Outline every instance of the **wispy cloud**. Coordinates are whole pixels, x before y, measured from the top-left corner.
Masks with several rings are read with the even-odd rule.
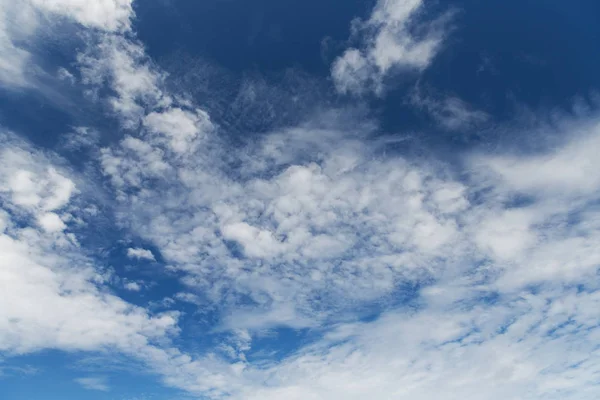
[[[224,127],[184,93],[172,93],[166,84],[167,74],[154,64],[130,29],[131,2],[110,1],[95,10],[73,0],[30,3],[41,10],[66,16],[94,30],[76,64],[84,83],[122,124],[122,137],[91,154],[98,174],[79,176],[61,158],[5,133],[0,157],[0,293],[0,350],[9,354],[25,354],[45,349],[117,352],[129,356],[163,378],[165,384],[208,399],[290,399],[439,398],[441,392],[450,398],[504,399],[508,398],[591,399],[598,396],[598,301],[597,269],[600,264],[599,169],[593,153],[599,144],[600,128],[596,119],[559,126],[554,134],[565,138],[559,145],[533,153],[510,151],[457,153],[458,165],[401,154],[372,139],[378,124],[353,110],[327,109],[296,125],[269,132],[234,147],[222,135]],[[156,253],[186,288],[172,297],[215,317],[207,334],[217,345],[195,353],[180,345],[179,311],[156,313],[121,299],[111,291],[99,262],[89,256],[78,240],[77,226],[95,217],[88,211],[96,186],[110,192],[117,227],[153,248],[128,247],[126,257],[154,261]],[[340,92],[381,91],[384,78],[397,66],[417,70],[428,67],[444,37],[443,20],[421,27],[417,18],[424,4],[418,1],[380,1],[367,21],[358,23],[357,35],[364,36],[364,46],[346,51],[333,65],[333,78]],[[487,120],[487,116],[457,99],[419,96],[414,101],[450,130]],[[251,361],[257,336],[283,328],[311,331],[312,340],[294,344],[287,355]],[[94,375],[75,380],[88,389],[109,391],[107,379]],[[122,279],[124,289],[139,291],[139,283]],[[397,303],[402,295],[411,296],[410,301]]]
[[[31,60],[35,58],[35,54],[30,43],[36,42],[36,34],[41,25],[40,17],[50,20],[54,18],[66,18],[86,28],[92,28],[107,32],[124,32],[130,30],[133,15],[132,0],[115,0],[82,2],[78,0],[27,0],[17,3],[7,0],[1,0],[0,5],[0,56],[0,84],[10,88],[32,87],[35,81],[34,77],[37,72],[31,65]]]
[[[87,218],[84,207],[75,206],[76,187],[68,171],[53,165],[52,161],[23,142],[12,139],[5,134],[2,139],[6,145],[0,153],[0,175],[3,183],[0,187],[3,209],[0,218],[2,231],[0,238],[4,276],[0,331],[0,349],[12,353],[25,353],[45,348],[93,350],[108,346],[133,349],[151,337],[163,337],[175,327],[176,315],[170,314],[151,316],[144,310],[133,306],[97,287],[104,281],[91,260],[80,251],[80,246],[69,222]]]
[[[84,377],[75,379],[76,382],[86,389],[106,392],[110,391],[110,387],[108,383],[108,379],[104,377]]]
[[[384,78],[393,70],[406,71],[420,71],[428,66],[438,51],[446,33],[445,27],[448,15],[443,16],[436,20],[425,22],[418,20],[422,15],[422,9],[427,6],[423,0],[379,0],[367,21],[356,21],[353,25],[354,34],[363,44],[357,48],[349,48],[333,62],[331,73],[336,88],[340,93],[361,94],[367,92],[383,93]]]
[[[490,120],[490,115],[483,111],[476,109],[456,96],[446,96],[435,94],[425,91],[417,85],[409,97],[409,103],[418,109],[422,110],[440,126],[451,131],[464,130],[471,130],[480,127]]]

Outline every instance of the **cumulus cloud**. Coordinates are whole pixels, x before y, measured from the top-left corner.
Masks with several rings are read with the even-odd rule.
[[[127,167],[117,173],[105,170],[106,174],[121,185],[121,179],[135,173],[136,194],[133,198],[123,197],[124,204],[145,204],[143,213],[132,212],[132,226],[140,235],[154,243],[173,266],[187,272],[186,282],[231,307],[237,304],[237,296],[249,296],[261,312],[266,325],[274,325],[273,317],[279,315],[283,324],[293,320],[280,311],[293,304],[298,322],[307,316],[318,320],[325,315],[315,312],[316,297],[322,305],[330,301],[341,307],[356,300],[374,299],[392,293],[398,280],[428,280],[442,274],[461,274],[486,259],[496,260],[493,269],[500,273],[506,264],[534,262],[521,257],[542,245],[540,227],[567,211],[567,204],[548,213],[544,205],[512,209],[504,203],[506,198],[520,194],[503,185],[494,172],[495,156],[474,155],[479,170],[466,181],[456,180],[443,166],[412,162],[401,157],[374,159],[367,147],[357,150],[351,140],[340,139],[349,132],[328,132],[339,139],[331,147],[325,142],[316,145],[314,162],[304,163],[282,153],[298,150],[277,146],[279,133],[266,137],[258,147],[244,150],[254,152],[251,159],[271,160],[248,174],[245,181],[232,180],[206,152],[177,165],[167,156],[161,159],[171,173],[162,175],[140,166],[119,149],[111,150],[119,164]],[[495,195],[480,203],[471,199],[485,185],[493,186]],[[571,240],[569,233],[560,231],[552,245]],[[177,203],[160,201],[165,192],[178,199]],[[243,318],[228,319],[227,326],[234,326],[235,320],[248,327]],[[161,190],[142,190],[147,181]],[[310,132],[305,130],[301,136],[310,140]],[[282,172],[264,176],[274,169]],[[227,298],[218,291],[226,288]],[[523,280],[510,290],[522,287]],[[482,167],[483,160],[491,163]]]
[[[593,398],[597,391],[594,380],[599,373],[593,339],[586,331],[597,324],[588,313],[597,301],[597,295],[570,291],[549,300],[545,295],[508,299],[503,305],[487,306],[471,304],[446,304],[441,308],[433,307],[419,313],[391,312],[372,323],[355,323],[340,325],[321,340],[268,370],[269,384],[263,387],[247,388],[235,399],[277,399],[283,397],[293,399],[359,399],[369,396],[379,399],[400,396],[418,399],[437,399],[441,390],[451,399],[474,397],[491,400],[529,396],[533,398]],[[588,311],[578,312],[577,322],[568,322],[574,315],[574,304],[581,300]]]
[[[48,20],[64,18],[85,27],[97,29],[102,32],[124,32],[129,30],[133,15],[132,0],[26,0],[18,3],[8,0],[1,0],[0,8],[0,83],[4,86],[11,88],[31,87],[33,78],[37,71],[31,66],[34,55],[31,45],[36,41],[36,34],[41,24],[40,15]]]
[[[73,19],[77,22],[87,27],[96,28],[106,31],[111,31],[128,30],[130,27],[130,20],[133,14],[132,4],[133,0],[94,0],[90,1],[82,0],[30,0],[33,5],[43,12],[51,13]]]
[[[124,286],[125,289],[131,291],[135,292],[139,292],[142,288],[142,287],[139,283],[135,282],[127,282]]]
[[[58,213],[66,214],[75,186],[66,171],[60,171],[41,155],[23,145],[19,147],[5,147],[0,157],[0,172],[4,174],[3,182],[8,182],[0,192],[4,204],[1,216],[2,233],[0,237],[3,301],[0,328],[0,349],[10,352],[25,353],[46,348],[91,350],[108,346],[129,349],[144,345],[149,338],[165,336],[176,322],[174,315],[166,314],[154,317],[141,308],[130,305],[97,286],[103,282],[102,275],[96,271],[92,262],[80,253],[78,244],[74,235],[66,231],[67,225],[59,218]],[[42,230],[26,222],[32,217],[36,218]]]
[[[444,28],[446,16],[432,22],[424,23],[418,21],[419,15],[425,5],[423,0],[379,0],[367,21],[359,21],[354,24],[355,35],[360,37],[364,44],[359,48],[349,48],[332,63],[331,76],[338,91],[342,93],[359,94],[372,91],[379,94],[383,91],[383,80],[390,71],[397,70],[419,71],[425,69],[430,63],[436,54],[444,38],[445,32]]]
[[[477,395],[493,399],[530,393],[546,398],[575,395],[583,386],[593,394],[594,356],[588,354],[593,342],[586,334],[594,325],[583,309],[570,333],[556,334],[575,315],[556,311],[576,298],[593,308],[597,288],[589,282],[600,260],[594,246],[600,241],[596,231],[597,210],[588,207],[597,197],[587,152],[600,131],[594,122],[586,126],[568,126],[570,139],[560,147],[536,154],[506,155],[478,153],[465,156],[461,180],[444,164],[407,159],[399,155],[381,156],[376,144],[368,145],[350,130],[313,125],[269,134],[240,151],[240,158],[249,161],[239,177],[220,161],[219,142],[210,135],[204,139],[208,149],[197,147],[187,159],[168,151],[169,144],[149,139],[146,154],[160,154],[163,174],[146,167],[147,159],[130,158],[126,141],[106,151],[123,170],[104,170],[120,192],[121,205],[130,210],[129,227],[157,247],[172,267],[185,273],[184,283],[204,296],[181,295],[198,305],[216,304],[222,316],[220,329],[232,332],[242,329],[253,337],[266,329],[281,327],[323,329],[324,338],[265,369],[245,362],[224,375],[232,398],[362,398],[369,393],[379,398],[400,395],[434,399],[441,386],[458,397]],[[398,311],[386,313],[374,322],[330,325],[338,313],[393,296],[402,281],[421,286],[418,312]],[[537,172],[541,165],[560,162],[571,168],[570,177],[579,177],[581,182],[553,176],[534,184],[512,171]],[[562,355],[575,354],[582,367],[573,373]],[[177,384],[197,394],[187,378]],[[491,366],[487,359],[500,352],[505,355]],[[531,199],[523,204],[512,203],[519,195]],[[583,293],[569,287],[588,282]],[[581,218],[564,222],[572,213],[583,213]],[[531,284],[543,288],[534,293],[527,291]],[[553,185],[564,188],[558,198]],[[267,378],[269,385],[256,385]],[[123,181],[131,173],[136,179]],[[126,187],[136,187],[129,195]],[[488,298],[499,299],[487,305]]]
[[[213,358],[196,359],[169,345],[171,337],[177,333],[177,312],[154,313],[126,302],[111,292],[104,272],[82,249],[75,234],[69,232],[71,222],[84,217],[85,204],[77,200],[73,174],[50,157],[8,134],[2,134],[5,146],[0,154],[0,170],[2,186],[0,192],[0,290],[3,294],[0,300],[0,351],[4,356],[21,355],[47,349],[70,351],[116,351],[145,363],[150,370],[164,377],[166,384],[198,392],[209,392],[222,396],[235,381],[229,365]],[[76,381],[85,387],[95,390],[109,390],[106,382],[96,377],[84,377]],[[56,218],[46,218],[49,213],[72,216],[57,229]],[[37,218],[41,218],[47,226],[37,227]]]
[[[141,248],[128,248],[127,251],[127,256],[130,258],[145,260],[155,261],[155,258],[152,252],[149,250]]]
[[[139,42],[128,40],[124,36],[116,34],[106,34],[89,41],[87,49],[78,55],[79,67],[82,75],[83,83],[98,88],[106,84],[115,93],[107,101],[109,106],[121,117],[125,127],[131,128],[138,127],[145,113],[145,107],[170,106],[172,99],[164,95],[161,89],[165,76],[154,68],[146,56],[144,48]]]
[[[2,179],[0,222],[0,289],[3,295],[0,301],[0,351],[5,355],[26,354],[45,349],[92,351],[118,351],[147,363],[149,368],[168,377],[174,365],[193,362],[191,358],[168,346],[159,348],[150,343],[160,340],[167,344],[172,334],[176,332],[177,313],[151,314],[148,310],[125,302],[109,291],[106,275],[82,251],[75,235],[69,232],[69,223],[58,219],[58,214],[83,218],[81,203],[76,207],[73,179],[68,171],[53,163],[51,159],[22,142],[4,135],[6,145],[0,157],[0,172],[4,175]],[[82,378],[77,381],[88,388],[98,390],[109,389],[104,381],[93,378]],[[197,376],[211,376],[209,372],[192,364],[186,368],[198,369]],[[41,219],[41,228],[37,227],[36,219]]]
[[[92,90],[108,89],[106,103],[126,131],[121,139],[97,151],[99,169],[114,197],[118,227],[153,246],[186,287],[174,298],[212,312],[217,321],[210,334],[230,335],[213,349],[192,357],[169,341],[178,332],[176,312],[156,313],[129,303],[113,294],[101,269],[81,248],[73,225],[86,205],[77,203],[84,190],[74,174],[50,156],[10,140],[0,153],[0,293],[0,350],[9,354],[24,354],[48,348],[66,350],[116,350],[145,363],[169,385],[206,398],[269,399],[438,398],[441,391],[451,398],[531,398],[590,399],[598,397],[598,301],[597,268],[600,263],[599,194],[593,149],[597,147],[600,129],[596,121],[557,132],[567,138],[561,145],[533,154],[479,152],[460,156],[465,164],[455,165],[388,152],[384,144],[367,139],[375,127],[345,110],[316,116],[309,123],[272,132],[234,148],[218,135],[219,130],[206,111],[165,89],[166,74],[153,64],[138,41],[120,33],[128,28],[129,2],[105,1],[102,8],[86,8],[76,0],[30,3],[100,32],[77,59],[83,81]],[[346,51],[333,65],[333,78],[340,92],[381,91],[384,77],[396,68],[423,69],[431,62],[443,38],[443,22],[419,26],[422,1],[380,1],[367,21],[357,24],[364,46]],[[255,337],[282,329],[310,329],[315,339],[299,343],[290,353],[275,357],[252,353]],[[421,100],[422,106],[453,130],[485,118],[458,100]],[[99,377],[83,377],[76,381],[93,390],[109,390],[107,382]],[[143,248],[128,248],[129,258],[155,261],[154,252]],[[125,290],[140,290],[138,282],[123,280]]]
[[[194,112],[188,111],[175,107],[162,112],[153,112],[145,116],[143,120],[143,124],[150,132],[164,135],[169,139],[172,150],[179,153],[184,152],[189,149],[195,137],[213,129],[207,113],[201,110],[197,110]]]

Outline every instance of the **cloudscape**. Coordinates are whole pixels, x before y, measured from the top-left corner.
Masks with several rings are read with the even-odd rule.
[[[600,131],[600,5],[597,1],[451,0],[153,0],[0,0],[0,398],[8,400],[169,400],[184,399],[280,400],[600,399]]]

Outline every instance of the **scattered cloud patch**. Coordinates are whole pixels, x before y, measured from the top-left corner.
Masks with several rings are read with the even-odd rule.
[[[130,30],[133,15],[132,0],[92,0],[88,1],[72,0],[25,0],[18,3],[8,0],[1,0],[0,5],[0,82],[3,86],[11,88],[21,88],[34,86],[36,81],[34,77],[39,72],[31,65],[36,56],[32,51],[31,43],[37,41],[36,34],[45,21],[50,21],[63,18],[76,23],[84,27],[96,29],[102,32],[125,32]],[[59,72],[59,78],[72,81],[73,75],[63,68]]]
[[[490,120],[490,115],[483,111],[475,109],[470,105],[457,97],[449,96],[435,96],[425,93],[417,86],[410,97],[410,102],[413,106],[426,112],[439,126],[452,131],[473,129],[479,127]]]
[[[84,377],[75,379],[75,382],[79,384],[86,389],[91,390],[107,392],[110,391],[110,387],[106,378],[102,377]]]
[[[393,151],[374,138],[378,124],[353,110],[327,110],[291,127],[280,127],[233,146],[221,135],[226,129],[184,93],[171,93],[165,72],[155,65],[130,29],[131,1],[28,0],[31,10],[75,21],[90,32],[76,65],[87,89],[121,124],[118,138],[89,153],[89,169],[78,174],[60,157],[4,133],[0,164],[0,351],[8,356],[29,354],[46,349],[122,354],[161,377],[164,384],[206,399],[334,399],[394,398],[437,399],[441,391],[451,398],[504,399],[508,398],[597,399],[600,372],[598,356],[600,288],[596,280],[600,263],[600,183],[593,151],[600,146],[600,124],[595,120],[555,128],[564,141],[536,152],[481,150],[457,154],[458,165]],[[380,0],[368,19],[354,25],[362,44],[348,50],[332,65],[332,77],[339,93],[382,93],[384,80],[397,70],[423,71],[432,61],[445,36],[445,18],[422,24],[422,0]],[[77,235],[76,223],[95,216],[98,187],[109,193],[101,206],[114,213],[114,230],[148,243],[166,264],[165,274],[182,286],[145,306],[129,303],[112,292],[102,257],[93,257]],[[490,118],[457,98],[413,94],[411,101],[431,115],[438,124],[452,131],[476,126]],[[77,128],[65,148],[99,147],[94,128]],[[181,305],[192,309],[209,328],[179,334],[190,325],[182,322]],[[110,391],[109,381],[99,375],[74,380],[89,390]],[[125,252],[130,259],[156,261],[153,251],[135,246]],[[142,281],[119,276],[120,288],[135,292],[143,289]],[[0,36],[1,51],[14,57],[14,36]],[[241,102],[252,102],[256,91],[248,84],[240,95]],[[18,77],[21,66],[12,71],[0,62],[0,70]],[[256,344],[266,340],[274,347],[272,353]],[[293,336],[309,330],[310,340]]]
[[[367,21],[358,21],[353,25],[354,33],[364,44],[358,48],[349,48],[332,63],[331,75],[336,88],[342,94],[362,94],[370,92],[380,94],[384,91],[383,82],[390,71],[420,71],[427,67],[438,52],[445,35],[446,15],[432,22],[418,22],[422,9],[426,6],[424,0],[379,0]]]
[[[143,260],[155,261],[155,258],[152,252],[149,250],[141,248],[128,248],[127,251],[127,256],[134,259]]]
[[[138,292],[142,290],[142,286],[139,283],[135,282],[128,282],[124,284],[124,288],[127,290],[135,292]]]
[[[88,149],[93,149],[98,143],[100,139],[100,133],[96,130],[86,127],[74,127],[72,131],[66,134],[61,137],[61,147],[69,151],[74,152],[80,151]]]

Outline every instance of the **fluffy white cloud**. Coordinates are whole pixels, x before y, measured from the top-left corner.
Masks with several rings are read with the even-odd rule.
[[[171,98],[163,94],[161,87],[165,76],[154,68],[148,59],[142,44],[126,39],[123,35],[111,34],[106,34],[89,43],[87,49],[78,56],[79,65],[84,84],[88,84],[96,87],[107,83],[114,93],[108,100],[109,105],[122,119],[125,126],[129,128],[134,128],[138,126],[145,114],[145,108],[167,107],[173,102]]]
[[[1,0],[0,5],[0,85],[12,88],[33,87],[32,81],[38,72],[32,62],[33,56],[30,44],[36,40],[36,33],[40,25],[39,17],[42,16],[49,20],[56,18],[66,18],[85,27],[97,29],[102,32],[122,32],[129,31],[133,15],[132,0],[27,0],[16,2],[9,0]]]
[[[33,5],[43,12],[47,12],[73,19],[77,22],[87,27],[96,28],[107,31],[129,30],[130,26],[130,20],[133,15],[132,4],[133,0],[30,0]]]
[[[35,31],[37,27],[37,19],[33,8],[27,1],[21,4],[8,0],[2,0],[0,3],[0,83],[2,86],[15,87],[20,87],[27,86],[27,72],[31,54],[19,44],[27,40]]]
[[[46,213],[42,215],[38,218],[38,223],[45,231],[50,232],[57,232],[62,231],[67,227],[58,215],[50,212],[51,213]]]
[[[337,58],[332,65],[331,75],[338,91],[342,93],[352,93],[359,94],[372,91],[380,94],[383,89],[383,80],[390,70],[397,69],[421,70],[427,67],[437,52],[444,37],[444,17],[436,21],[425,24],[419,24],[415,21],[424,4],[424,0],[379,0],[368,20],[359,22],[354,25],[355,35],[362,36],[364,46],[359,49],[351,48],[345,51],[343,55]]]
[[[155,258],[152,252],[149,250],[141,248],[128,248],[127,251],[127,256],[130,258],[138,259],[155,261]]]
[[[179,108],[171,108],[162,112],[152,112],[144,117],[143,124],[150,132],[160,134],[165,136],[169,139],[172,150],[179,153],[189,150],[194,140],[198,135],[202,135],[206,132],[212,130],[212,126],[208,114],[200,109],[194,112],[186,111]]]
[[[600,136],[598,124],[568,128],[566,144],[535,154],[477,154],[466,157],[465,165],[454,166],[387,153],[375,142],[365,140],[373,126],[346,113],[330,113],[300,127],[265,134],[255,142],[234,149],[218,137],[207,113],[163,89],[166,75],[150,62],[141,44],[112,31],[124,30],[128,2],[106,2],[92,14],[78,1],[35,2],[45,10],[72,18],[86,26],[106,31],[78,58],[82,76],[91,89],[110,88],[108,103],[129,131],[122,140],[99,151],[99,166],[115,191],[119,226],[151,243],[188,288],[175,298],[212,310],[221,319],[213,331],[232,336],[213,350],[195,358],[172,346],[168,339],[177,330],[175,313],[154,314],[117,297],[105,286],[105,278],[79,247],[71,225],[81,208],[73,207],[82,185],[45,155],[10,143],[0,154],[0,194],[4,210],[0,216],[0,351],[21,354],[47,348],[70,350],[115,349],[144,362],[168,384],[207,398],[271,399],[438,398],[441,391],[451,398],[533,398],[590,399],[598,397],[598,286],[595,280],[600,259],[598,180],[592,152]],[[357,34],[364,35],[364,47],[349,50],[333,64],[333,79],[341,92],[381,91],[384,77],[397,67],[421,70],[429,65],[443,39],[443,20],[422,27],[416,20],[423,1],[381,0],[367,21],[358,25]],[[278,360],[255,353],[258,362],[248,362],[254,336],[278,327],[310,328],[320,337]],[[451,129],[484,118],[459,100],[422,103]],[[397,294],[411,297],[411,301],[371,322],[356,322],[364,311],[392,307]],[[129,248],[128,257],[154,260],[154,253],[142,248]],[[92,377],[78,383],[102,389],[107,383]],[[126,289],[137,290],[140,284],[124,280]]]
[[[475,157],[473,161],[475,166],[481,165],[497,174],[510,189],[537,195],[564,195],[568,196],[587,195],[597,192],[600,185],[600,177],[595,173],[600,163],[594,152],[600,145],[599,124],[595,121],[586,123],[577,129],[576,140],[571,140],[563,146],[553,151],[547,151],[540,155],[525,158],[516,156],[496,156],[479,158]]]
[[[367,145],[353,131],[310,126],[265,135],[261,141],[239,150],[240,158],[249,162],[242,171],[235,173],[219,160],[226,149],[211,135],[187,157],[168,153],[168,144],[148,139],[146,154],[161,154],[165,174],[143,167],[149,161],[130,157],[127,142],[106,150],[123,169],[104,172],[119,188],[121,205],[129,210],[128,224],[136,233],[155,244],[171,267],[185,272],[184,282],[204,297],[187,294],[198,305],[216,304],[222,316],[220,329],[233,332],[242,328],[253,336],[265,329],[283,326],[329,330],[328,323],[356,306],[388,298],[403,281],[418,285],[439,282],[421,291],[422,307],[413,313],[393,312],[372,323],[341,325],[314,345],[299,349],[294,355],[265,369],[248,363],[231,364],[222,378],[233,398],[363,398],[368,393],[378,398],[402,395],[426,399],[435,397],[441,387],[458,398],[467,396],[493,399],[533,394],[541,399],[594,392],[595,356],[589,354],[593,341],[588,332],[596,332],[589,314],[596,301],[596,287],[589,283],[600,263],[597,208],[588,206],[598,199],[594,176],[587,173],[591,161],[587,150],[600,134],[596,124],[567,127],[570,141],[543,154],[502,156],[477,153],[467,157],[460,181],[444,164],[412,161],[397,155],[381,156],[376,145]],[[579,182],[550,176],[538,185],[540,160],[564,161]],[[189,382],[193,378],[180,376],[175,385],[200,394],[209,393]],[[584,304],[583,309],[555,313],[576,298]],[[572,372],[562,355],[571,354],[582,367]],[[553,337],[575,317],[579,322],[565,335]],[[538,176],[535,184],[516,173],[517,169]],[[587,289],[580,293],[568,286],[586,283]],[[525,289],[532,283],[542,288],[534,294]],[[503,357],[491,365],[488,360],[503,351]],[[135,185],[121,181],[133,173]],[[514,203],[514,198],[529,198],[524,204]],[[499,299],[487,305],[488,297]],[[584,213],[574,220],[573,213]]]
[[[481,167],[484,159],[495,165],[497,156],[476,156],[478,168],[468,181],[458,182],[441,166],[413,163],[399,157],[374,159],[367,147],[357,151],[352,142],[340,138],[347,132],[328,133],[339,138],[331,148],[328,143],[314,144],[315,162],[294,164],[294,158],[281,154],[296,150],[279,144],[279,134],[268,136],[260,146],[242,151],[252,154],[251,159],[271,160],[247,170],[245,181],[232,180],[219,165],[219,153],[208,154],[202,149],[183,163],[167,157],[162,159],[172,173],[161,175],[133,160],[120,150],[110,150],[119,164],[127,167],[115,173],[105,170],[111,179],[119,181],[133,172],[138,190],[132,197],[122,196],[125,205],[137,208],[144,203],[143,212],[131,211],[130,225],[142,236],[153,242],[172,265],[187,272],[186,282],[224,305],[234,306],[238,295],[249,295],[264,315],[265,324],[273,325],[273,316],[281,314],[283,322],[291,320],[282,311],[293,303],[299,320],[309,315],[318,320],[325,315],[314,312],[313,301],[318,297],[322,305],[333,301],[338,308],[357,300],[374,299],[392,293],[397,280],[421,280],[443,275],[465,273],[486,259],[493,260],[492,271],[499,273],[506,268],[506,280],[523,265],[542,265],[544,252],[567,245],[588,246],[596,239],[580,237],[571,229],[557,229],[550,235],[541,229],[574,210],[566,203],[556,204],[551,209],[543,200],[530,207],[508,206],[506,200],[519,194],[499,180],[493,167]],[[490,186],[494,189],[489,197],[476,201],[470,200],[482,187]],[[517,290],[536,277],[521,277],[504,290]],[[578,273],[588,274],[594,261],[594,257],[586,259]],[[551,280],[551,275],[537,274],[537,282]],[[565,252],[562,264],[568,265],[569,252]],[[265,176],[270,169],[282,172]],[[228,319],[227,326],[234,326],[233,319]],[[144,181],[157,188],[151,191]],[[312,134],[304,129],[305,138]],[[528,164],[527,156],[520,163]],[[580,146],[572,143],[564,147]]]
[[[124,286],[125,289],[130,291],[139,292],[142,288],[142,287],[139,283],[135,282],[127,282]]]
[[[0,350],[10,353],[24,353],[47,348],[56,348],[70,350],[91,350],[111,347],[127,351],[147,346],[150,339],[164,337],[175,328],[176,318],[170,314],[152,316],[144,309],[130,305],[101,287],[104,280],[102,274],[95,269],[92,261],[82,254],[74,235],[67,232],[68,225],[59,218],[58,213],[76,212],[69,209],[75,184],[66,171],[61,171],[40,153],[32,150],[24,143],[12,141],[4,135],[6,146],[0,156],[0,171],[4,184],[0,193],[4,207],[0,215],[0,285],[3,295],[0,301]],[[36,219],[43,229],[38,229],[32,222]]]
[[[478,294],[474,294],[473,303],[445,303],[441,308],[431,307],[420,312],[391,312],[372,323],[354,323],[340,325],[321,340],[264,372],[269,379],[264,387],[245,387],[243,392],[232,398],[259,399],[361,399],[368,396],[377,399],[407,397],[422,400],[438,398],[442,391],[448,399],[479,398],[489,400],[512,398],[592,399],[599,393],[595,382],[600,372],[595,344],[597,334],[589,334],[598,325],[589,312],[597,305],[598,295],[569,291],[553,298],[556,293],[505,300],[503,305],[476,305]],[[575,304],[583,307],[576,311]]]

